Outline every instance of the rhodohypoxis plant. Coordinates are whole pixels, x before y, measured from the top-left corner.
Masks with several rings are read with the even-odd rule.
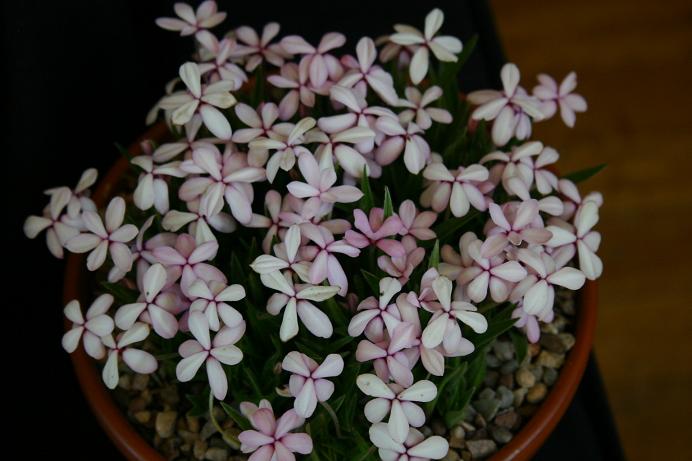
[[[599,170],[594,167],[562,178],[552,166],[559,158],[557,150],[530,139],[532,123],[551,118],[559,111],[568,126],[586,106],[571,72],[560,85],[542,73],[532,95],[521,87],[518,66],[509,63],[500,70],[502,89],[478,90],[460,98],[457,80],[474,45],[442,32],[444,16],[437,8],[421,19],[423,30],[398,24],[390,36],[374,41],[366,36],[350,46],[342,33],[330,32],[315,44],[295,35],[280,38],[278,24],[269,22],[260,35],[245,25],[219,36],[210,31],[226,18],[210,0],[196,8],[176,3],[176,18],[160,18],[157,25],[195,39],[196,51],[147,118],[161,116],[170,129],[167,137],[148,140],[132,149],[131,168],[107,203],[89,198],[98,175],[90,168],[76,186],[48,189],[49,203],[40,215],[27,218],[24,232],[32,239],[44,230],[51,254],[88,253],[85,263],[96,282],[94,300],[70,301],[64,311],[72,326],[62,339],[68,353],[80,348],[102,364],[105,385],[114,388],[126,367],[136,373],[155,373],[162,382],[175,382],[199,412],[201,402],[220,403],[242,430],[238,437],[226,432],[223,438],[255,461],[288,461],[313,451],[318,459],[441,460],[449,450],[446,440],[417,430],[434,416],[453,426],[461,420],[472,384],[483,374],[486,347],[497,337],[515,327],[532,342],[540,340],[541,322],[552,321],[556,286],[574,290],[602,275],[603,265],[596,253],[602,236],[595,230],[603,197],[596,193],[582,195],[575,184]]]

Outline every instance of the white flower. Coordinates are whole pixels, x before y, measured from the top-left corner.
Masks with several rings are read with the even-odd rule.
[[[68,250],[74,253],[82,253],[91,252],[87,259],[87,267],[91,272],[102,266],[106,259],[107,253],[110,253],[113,262],[121,271],[129,272],[132,265],[132,254],[127,244],[137,236],[138,228],[131,224],[123,224],[126,206],[123,197],[114,197],[108,205],[105,216],[105,228],[101,217],[94,211],[85,211],[81,214],[86,228],[91,232],[78,234],[64,244]]]
[[[427,438],[418,430],[410,428],[406,440],[402,443],[396,442],[392,437],[385,423],[378,423],[371,426],[369,433],[370,439],[377,448],[381,459],[388,461],[422,461],[432,459],[441,459],[445,457],[449,450],[449,445],[447,440],[440,436],[432,436]]]
[[[104,345],[110,349],[107,360],[102,371],[102,378],[104,382],[109,389],[113,389],[118,385],[119,379],[119,373],[118,366],[120,357],[134,372],[142,374],[149,374],[154,372],[159,367],[155,357],[148,352],[128,346],[144,340],[148,337],[150,331],[148,326],[143,323],[136,323],[128,330],[123,333],[118,337],[117,342],[109,335],[103,338]]]
[[[317,403],[327,401],[334,392],[334,383],[324,378],[337,377],[343,372],[344,362],[339,354],[329,354],[324,360],[322,364],[317,363],[306,355],[293,350],[282,360],[282,369],[292,373],[289,382],[289,390],[292,396],[295,397],[294,408],[298,415],[307,419],[314,413]]]
[[[40,232],[46,230],[46,243],[49,250],[56,258],[62,259],[64,255],[63,247],[74,237],[79,234],[79,229],[63,222],[65,216],[64,211],[69,202],[72,195],[68,187],[63,187],[54,191],[50,196],[50,202],[44,211],[43,216],[29,216],[25,221],[23,230],[26,236],[31,239],[36,238]]]
[[[432,86],[421,95],[420,91],[415,87],[407,87],[405,91],[406,99],[400,99],[398,105],[407,108],[399,114],[399,118],[402,124],[414,121],[421,129],[426,130],[430,128],[433,121],[440,123],[447,124],[452,123],[452,117],[449,111],[440,108],[432,107],[426,107],[434,101],[440,98],[443,94],[442,89],[438,86]]]
[[[104,357],[105,351],[101,338],[105,336],[109,335],[113,332],[114,324],[113,319],[106,314],[114,301],[113,295],[107,294],[103,294],[95,299],[89,308],[86,313],[86,320],[82,314],[79,301],[75,300],[70,301],[64,308],[64,314],[73,324],[71,329],[63,335],[62,342],[63,348],[69,353],[74,352],[78,346],[82,338],[85,351],[92,357],[96,359],[100,359]]]
[[[580,95],[573,92],[577,84],[576,72],[570,72],[558,87],[556,81],[551,77],[545,74],[539,74],[537,77],[541,84],[533,88],[533,95],[537,97],[541,102],[540,108],[544,114],[545,118],[550,118],[556,113],[558,106],[560,109],[560,115],[565,124],[570,128],[574,126],[576,117],[575,112],[583,112],[587,110],[587,104],[584,98]]]
[[[227,303],[238,301],[244,299],[246,294],[244,287],[238,284],[227,286],[222,282],[214,280],[207,282],[201,279],[198,279],[189,287],[188,294],[193,301],[189,308],[190,312],[200,311],[206,315],[209,327],[212,331],[219,331],[222,325],[234,327],[240,324],[243,320],[242,315],[233,307]]]
[[[418,46],[411,60],[409,70],[411,81],[417,85],[424,79],[427,74],[429,65],[429,50],[433,53],[438,60],[448,62],[454,62],[458,59],[456,55],[462,51],[462,44],[460,40],[451,36],[435,36],[441,27],[444,20],[444,13],[439,9],[435,8],[426,16],[424,33],[410,26],[396,25],[397,33],[391,35],[390,40],[394,43],[405,46]]]
[[[169,18],[165,17],[156,19],[156,24],[160,27],[167,30],[179,32],[181,36],[191,35],[201,30],[214,27],[222,22],[226,16],[226,12],[217,12],[217,5],[215,0],[208,0],[201,3],[195,12],[190,5],[183,3],[174,3],[174,10],[179,18]]]
[[[162,165],[155,166],[152,157],[148,155],[143,155],[132,158],[130,162],[136,165],[145,171],[139,176],[137,188],[134,190],[133,200],[136,206],[142,210],[149,210],[153,205],[160,214],[168,213],[169,208],[169,195],[168,184],[164,177],[169,176],[181,178],[187,174],[179,168],[180,162],[172,162]]]

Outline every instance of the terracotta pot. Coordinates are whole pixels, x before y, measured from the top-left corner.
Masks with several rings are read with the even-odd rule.
[[[523,461],[531,458],[556,426],[572,400],[587,364],[595,330],[597,302],[597,286],[595,282],[587,282],[579,294],[577,306],[576,343],[568,354],[558,379],[535,414],[512,440],[489,460],[493,461]],[[163,457],[139,435],[113,400],[111,393],[104,385],[95,362],[80,348],[71,355],[75,371],[85,397],[100,424],[116,446],[127,459],[134,461],[164,461]],[[87,300],[86,292],[89,282],[83,255],[68,254],[64,290],[65,303],[73,299]],[[103,206],[113,193],[113,189],[130,166],[125,157],[119,159],[98,185],[92,197],[98,206]],[[130,147],[129,151],[135,155],[143,154],[138,142],[144,139],[165,140],[168,132],[164,123],[151,128],[144,136]],[[66,328],[72,326],[66,321]]]

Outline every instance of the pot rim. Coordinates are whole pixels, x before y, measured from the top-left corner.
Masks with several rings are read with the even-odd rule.
[[[557,380],[538,409],[512,440],[491,457],[489,461],[527,461],[534,455],[553,430],[571,403],[587,364],[594,337],[597,314],[597,282],[588,281],[579,292],[575,344],[568,353]],[[164,457],[149,444],[136,430],[116,404],[110,392],[103,383],[94,361],[79,347],[70,357],[82,391],[97,420],[108,436],[124,456],[131,461],[165,461]],[[63,301],[66,303],[73,299],[83,299],[84,255],[70,253],[66,259]],[[114,186],[129,167],[129,159],[122,156],[110,169],[97,186],[92,197],[99,206],[104,205],[112,193]],[[128,151],[135,156],[143,154],[140,142],[150,139],[159,140],[168,136],[168,128],[162,121],[149,129],[130,146]],[[71,323],[65,319],[65,329],[71,328]]]

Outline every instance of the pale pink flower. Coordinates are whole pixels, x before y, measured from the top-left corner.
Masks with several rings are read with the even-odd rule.
[[[378,175],[382,172],[371,167],[371,161],[357,150],[356,146],[371,142],[375,139],[375,132],[368,127],[355,126],[338,131],[326,132],[315,130],[308,133],[306,143],[319,143],[315,156],[323,167],[333,167],[334,157],[347,174],[355,178],[360,178],[364,174],[371,176]]]
[[[330,285],[340,287],[338,294],[341,296],[346,296],[348,288],[348,279],[342,267],[335,254],[344,254],[351,257],[357,257],[360,253],[359,249],[349,244],[344,240],[340,240],[336,241],[333,235],[328,229],[323,226],[318,226],[311,223],[306,223],[301,226],[302,234],[316,245],[303,247],[303,254],[309,254],[308,259],[313,260],[309,270],[309,282],[316,285],[322,283],[326,278]]]
[[[404,351],[409,357],[409,362],[414,364],[420,359],[425,369],[431,374],[437,376],[443,376],[445,371],[444,354],[441,344],[434,348],[427,348],[422,342],[421,338],[423,330],[421,326],[421,321],[418,307],[411,303],[408,298],[408,294],[402,293],[397,297],[396,304],[402,321],[412,325],[415,338],[411,345],[411,347]]]
[[[289,391],[295,399],[294,408],[297,414],[304,418],[309,418],[314,413],[317,403],[327,401],[332,395],[334,391],[334,384],[326,378],[339,376],[343,372],[344,362],[339,354],[330,354],[324,359],[323,363],[319,364],[306,355],[296,351],[292,351],[286,355],[282,362],[282,369],[292,373],[289,380]]]
[[[290,182],[286,187],[291,194],[296,197],[305,199],[314,197],[324,203],[350,203],[355,202],[361,199],[363,195],[362,191],[356,187],[344,185],[338,186],[334,186],[337,180],[336,172],[332,166],[320,167],[315,158],[310,152],[302,151],[298,157],[298,166],[306,182],[294,181]]]
[[[303,324],[313,335],[323,338],[330,338],[333,332],[333,327],[328,316],[309,301],[320,302],[332,297],[339,291],[339,287],[304,285],[294,285],[289,272],[274,271],[266,274],[260,274],[261,281],[265,286],[279,292],[272,295],[267,302],[267,312],[276,316],[284,309],[282,324],[280,330],[280,339],[285,342],[297,335],[299,330],[298,317]]]
[[[287,63],[281,66],[279,75],[271,75],[267,77],[267,81],[276,87],[289,90],[284,96],[279,104],[279,118],[282,120],[287,120],[293,117],[301,106],[308,107],[313,107],[315,103],[315,93],[322,94],[327,94],[326,83],[322,88],[317,88],[310,84],[307,63],[306,61],[301,61],[300,66],[293,63]]]
[[[385,338],[385,326],[390,335],[393,334],[394,328],[398,325],[401,320],[396,305],[390,302],[394,296],[401,290],[402,284],[399,280],[389,277],[385,277],[379,280],[379,299],[371,296],[360,302],[357,308],[358,313],[351,319],[348,328],[348,334],[353,337],[357,337],[364,333],[367,338],[374,342],[382,342]]]
[[[165,163],[182,154],[184,159],[191,158],[193,150],[201,146],[209,144],[213,144],[221,141],[215,138],[211,138],[197,139],[197,135],[203,122],[200,114],[196,114],[184,125],[185,137],[174,142],[161,144],[156,148],[152,154],[154,161],[158,163]]]
[[[237,129],[234,133],[232,137],[233,142],[238,143],[247,144],[261,137],[268,138],[279,138],[281,135],[280,131],[282,124],[275,124],[279,115],[278,107],[273,103],[262,103],[256,111],[246,104],[240,103],[235,106],[235,112],[238,117],[248,128]],[[264,166],[268,158],[268,150],[264,148],[251,148],[248,153],[248,163],[252,166]]]
[[[195,242],[199,245],[206,242],[213,241],[217,241],[216,237],[212,229],[222,233],[230,233],[236,230],[237,224],[230,214],[217,210],[222,207],[223,203],[219,202],[215,205],[217,208],[213,210],[208,210],[207,207],[214,204],[197,199],[185,202],[188,209],[186,212],[174,210],[171,210],[165,214],[161,223],[162,227],[166,230],[176,232],[180,230],[183,226],[188,225],[188,233],[195,236]]]
[[[275,22],[270,22],[264,26],[261,37],[257,33],[255,30],[247,26],[242,26],[235,29],[234,33],[239,45],[233,52],[232,56],[236,58],[244,58],[246,71],[252,72],[264,61],[278,67],[282,66],[285,59],[290,57],[290,53],[286,52],[280,44],[271,42],[278,34],[280,30],[280,25]]]
[[[524,90],[518,86],[520,78],[520,72],[516,65],[507,62],[501,70],[501,77],[503,85],[503,91],[491,90],[482,90],[469,93],[467,98],[471,103],[479,106],[473,112],[471,116],[474,120],[494,121],[491,132],[493,141],[497,146],[503,146],[515,135],[520,139],[526,139],[530,133],[530,117],[536,120],[540,120],[544,117],[539,107],[539,102],[536,98],[526,95]],[[528,123],[528,127],[524,126]]]
[[[308,43],[301,37],[294,35],[284,37],[281,41],[281,46],[289,53],[296,55],[303,55],[300,62],[301,66],[307,66],[309,76],[311,85],[315,87],[320,87],[329,79],[335,80],[342,74],[343,70],[339,60],[327,52],[343,46],[346,40],[345,35],[333,32],[324,35],[317,48],[314,47]]]
[[[414,364],[406,353],[407,349],[414,345],[416,338],[414,325],[400,321],[393,331],[389,340],[382,341],[376,344],[367,340],[359,341],[356,352],[356,360],[360,362],[367,362],[372,361],[377,376],[387,383],[391,379],[404,388],[410,387],[413,383],[414,378],[411,370]]]
[[[481,248],[481,256],[485,258],[495,256],[505,250],[508,245],[519,246],[524,242],[535,245],[539,245],[548,241],[552,236],[551,232],[543,227],[543,222],[539,215],[539,204],[534,198],[521,202],[507,202],[501,207],[493,202],[489,206],[489,213],[494,226],[486,232],[487,237]]]
[[[249,414],[248,418],[254,430],[246,430],[240,433],[238,437],[241,443],[241,452],[253,454],[247,460],[252,461],[294,461],[296,456],[292,453],[308,454],[312,452],[313,446],[312,440],[307,433],[293,433],[289,432],[304,424],[304,420],[292,409],[286,412],[277,421],[270,403],[265,400],[260,406]]]
[[[339,81],[337,85],[348,88],[356,87],[360,94],[366,95],[368,85],[386,104],[395,105],[397,101],[397,96],[393,84],[393,79],[391,75],[382,69],[379,65],[375,65],[375,61],[377,57],[377,52],[375,44],[371,38],[367,37],[363,37],[359,41],[356,47],[356,54],[357,58],[350,56],[343,56],[342,63],[349,69]]]
[[[109,389],[115,389],[119,381],[119,371],[118,366],[120,357],[130,369],[139,374],[151,374],[158,368],[158,364],[154,356],[143,350],[132,347],[132,344],[143,341],[149,336],[150,330],[147,324],[141,323],[135,323],[130,328],[119,335],[116,342],[110,334],[102,338],[103,343],[109,350],[108,357],[102,371],[102,378],[104,382]]]
[[[274,271],[288,269],[298,274],[302,281],[309,281],[308,266],[299,252],[302,243],[301,226],[297,224],[292,224],[286,231],[283,236],[283,241],[273,246],[274,256],[268,254],[264,254],[257,257],[250,265],[253,270],[259,274],[268,274]]]
[[[559,179],[557,190],[564,196],[564,209],[560,217],[565,220],[571,220],[579,206],[587,201],[593,201],[600,207],[603,203],[603,195],[599,192],[592,192],[583,197],[581,195],[575,183],[567,179]]]
[[[554,302],[555,293],[554,286],[558,285],[572,290],[576,290],[582,287],[585,281],[585,274],[577,269],[570,267],[558,267],[553,258],[546,253],[537,253],[528,249],[519,249],[516,253],[517,259],[530,269],[531,273],[520,283],[515,287],[510,296],[510,300],[514,302],[523,298],[523,309],[529,314],[541,317],[552,310]]]
[[[474,347],[467,339],[463,338],[458,321],[468,326],[476,333],[484,333],[488,327],[487,321],[483,315],[477,312],[477,308],[473,304],[463,301],[452,301],[452,281],[441,275],[433,281],[432,286],[439,303],[428,303],[428,308],[433,314],[422,334],[422,341],[426,348],[433,348],[442,344],[446,355],[465,355],[473,351]]]
[[[333,208],[331,204],[324,204],[317,200],[302,200],[290,194],[286,194],[284,198],[284,208],[279,215],[281,226],[286,227],[296,224],[312,223],[321,225],[327,228],[335,235],[342,234],[352,227],[348,220],[339,218],[327,219]]]
[[[214,280],[207,282],[198,278],[190,287],[188,291],[189,296],[193,300],[189,309],[190,313],[198,311],[205,314],[210,329],[217,332],[222,326],[237,327],[243,320],[242,315],[232,306],[228,303],[244,299],[246,294],[243,286],[236,284],[228,286],[224,283]]]
[[[225,38],[220,41],[211,33],[207,31],[200,31],[196,36],[199,41],[204,47],[209,59],[205,59],[205,62],[198,63],[200,75],[206,78],[207,83],[212,83],[220,81],[226,81],[231,83],[230,90],[235,91],[239,89],[247,80],[247,76],[243,70],[235,64],[229,61],[236,46],[235,42],[229,38]]]
[[[436,280],[439,276],[438,270],[434,267],[429,269],[422,275],[420,285],[419,294],[412,291],[407,294],[407,301],[417,308],[422,308],[432,312],[431,302],[432,304],[437,300],[435,292],[432,285],[434,280]]]
[[[179,32],[181,36],[185,36],[194,34],[199,31],[205,29],[212,28],[221,23],[226,17],[226,12],[217,12],[217,5],[215,0],[208,0],[201,3],[198,7],[196,11],[189,5],[184,3],[175,3],[174,8],[175,14],[181,19],[175,18],[169,18],[165,17],[156,19],[156,24],[160,27],[167,30]]]
[[[479,303],[485,299],[489,291],[492,300],[497,303],[506,301],[515,283],[519,282],[527,276],[526,270],[516,261],[506,261],[501,256],[483,257],[481,253],[482,242],[478,239],[468,245],[468,253],[473,260],[474,264],[461,270],[457,281],[464,286],[467,295],[474,303]]]
[[[190,313],[188,323],[190,331],[194,338],[181,343],[178,353],[184,358],[176,365],[176,377],[181,382],[187,382],[193,379],[201,366],[205,364],[209,383],[215,398],[222,401],[227,395],[228,385],[226,374],[223,368],[222,364],[233,366],[239,363],[243,357],[243,352],[234,344],[244,336],[245,328],[245,322],[241,320],[233,326],[226,326],[216,333],[212,342],[210,336],[209,325],[206,317],[203,313],[197,311]]]
[[[114,327],[114,323],[112,318],[106,314],[111,306],[114,300],[113,296],[109,294],[102,294],[94,300],[86,313],[86,319],[82,314],[80,304],[78,300],[72,300],[64,307],[64,314],[72,323],[72,328],[63,335],[62,340],[62,346],[69,353],[74,352],[82,339],[86,353],[96,359],[102,359],[105,355],[105,349],[101,339],[103,337],[112,334]]]
[[[66,186],[57,190],[50,195],[50,203],[45,209],[42,216],[30,216],[25,220],[23,229],[26,236],[31,239],[36,238],[40,232],[46,230],[46,243],[49,250],[56,258],[62,259],[64,255],[63,247],[66,247],[67,242],[76,236],[80,234],[79,229],[63,222],[65,208],[68,204],[72,195],[71,191]]]
[[[407,87],[405,91],[406,99],[399,99],[398,106],[407,108],[399,114],[399,118],[402,124],[414,121],[421,129],[426,130],[432,126],[432,121],[444,124],[450,124],[452,121],[452,116],[449,111],[440,108],[432,107],[426,107],[443,95],[442,89],[438,86],[432,86],[421,95],[420,91],[415,87]]]
[[[183,293],[187,295],[189,288],[195,280],[201,279],[207,282],[214,280],[227,283],[225,275],[216,267],[206,262],[213,260],[216,256],[219,246],[216,241],[209,241],[198,245],[193,237],[188,234],[179,234],[174,246],[161,246],[154,249],[153,254],[157,261],[164,265],[168,273],[168,282],[180,280],[180,286]]]
[[[561,83],[559,87],[554,79],[548,75],[544,74],[539,74],[537,78],[540,84],[533,89],[533,95],[541,101],[540,107],[546,119],[551,117],[556,113],[558,106],[560,109],[560,114],[562,119],[567,126],[571,128],[574,126],[576,117],[575,112],[583,112],[587,110],[587,104],[584,98],[580,95],[573,92],[577,85],[577,77],[575,72],[570,72]]]
[[[247,227],[260,228],[268,228],[267,232],[262,242],[262,250],[266,253],[270,253],[272,243],[275,237],[279,238],[279,231],[281,227],[280,220],[280,214],[283,204],[283,197],[276,190],[268,190],[265,196],[264,203],[268,216],[257,214],[253,214],[253,218]]]
[[[400,235],[405,236],[410,235],[419,240],[430,240],[436,237],[435,232],[430,228],[437,218],[437,214],[431,211],[427,211],[419,212],[416,208],[415,203],[411,200],[406,200],[401,203],[398,211],[398,215],[402,224]]]
[[[363,249],[369,246],[375,246],[390,256],[399,257],[404,256],[406,252],[403,246],[400,242],[388,237],[396,236],[401,231],[402,225],[400,218],[394,215],[384,219],[384,210],[381,208],[373,207],[367,216],[361,209],[354,210],[354,226],[359,232],[351,230],[346,231],[345,238],[347,242],[357,248]]]
[[[85,230],[81,217],[81,211],[96,211],[97,207],[90,197],[91,192],[90,189],[95,183],[98,177],[98,171],[92,167],[83,172],[75,188],[70,190],[70,197],[67,206],[67,213],[60,218],[64,224],[81,230]],[[44,193],[52,197],[55,193],[65,194],[65,187],[59,187],[46,190]],[[60,202],[64,199],[60,196],[58,202]]]
[[[552,189],[557,187],[557,177],[551,172],[542,168],[545,166],[556,161],[559,156],[552,148],[544,148],[543,143],[536,141],[530,141],[517,146],[513,146],[510,153],[499,151],[492,152],[481,158],[480,163],[484,164],[497,161],[491,168],[491,183],[498,184],[501,178],[503,187],[508,194],[517,196],[523,200],[530,200],[530,192],[535,180],[538,190],[543,194],[549,193]],[[533,156],[538,156],[534,162]]]
[[[174,315],[169,311],[168,299],[162,294],[162,290],[166,284],[167,274],[163,265],[157,263],[148,268],[143,277],[142,284],[142,292],[141,301],[121,306],[115,314],[115,325],[122,330],[129,330],[139,318],[151,324],[157,334],[163,338],[169,339],[175,336],[178,330],[178,322]]]
[[[145,171],[139,175],[138,183],[133,195],[133,200],[136,206],[142,210],[149,210],[153,205],[160,214],[166,214],[169,209],[169,191],[166,177],[173,177],[182,178],[187,174],[179,168],[180,162],[171,162],[166,164],[154,166],[153,156],[143,155],[132,158],[130,161]]]
[[[406,438],[403,443],[395,441],[386,423],[377,423],[372,425],[369,431],[369,437],[372,442],[378,449],[378,454],[382,460],[393,461],[426,461],[432,459],[438,460],[444,458],[447,454],[449,450],[449,442],[444,438],[440,436],[434,435],[427,438],[419,431],[410,427]]]
[[[252,183],[262,181],[266,178],[266,171],[262,168],[248,166],[246,154],[233,152],[228,145],[222,157],[217,147],[211,144],[207,144],[194,149],[192,160],[181,163],[181,168],[189,172],[200,174],[200,177],[189,177],[179,190],[179,196],[182,200],[190,201],[200,197],[205,209],[208,214],[212,215],[221,211],[224,199],[229,206],[233,217],[242,224],[248,223],[252,218],[252,202],[254,198]]]
[[[367,403],[364,410],[367,420],[373,424],[380,422],[389,414],[387,426],[392,439],[400,443],[404,442],[409,431],[409,427],[422,427],[426,419],[423,409],[414,402],[419,402],[423,403],[432,401],[437,396],[437,388],[433,382],[426,380],[421,380],[406,388],[394,383],[386,384],[378,376],[371,374],[362,374],[357,377],[356,384],[363,393],[374,398]]]
[[[199,113],[205,125],[214,136],[224,140],[231,140],[232,132],[228,119],[219,109],[225,109],[234,105],[237,101],[230,92],[234,87],[234,82],[222,80],[208,85],[202,85],[199,66],[195,63],[189,61],[180,67],[179,74],[181,79],[187,87],[187,91],[180,91],[165,97],[158,104],[164,110],[171,111],[171,121],[177,125],[183,125],[190,121],[195,114]]]
[[[377,260],[378,267],[392,277],[397,277],[402,284],[406,283],[415,268],[418,267],[425,257],[425,249],[417,246],[415,238],[410,235],[405,235],[401,242],[406,252],[405,256],[397,257],[392,257],[388,255],[380,255]]]
[[[380,143],[375,153],[375,158],[378,163],[383,166],[389,165],[393,162],[404,152],[404,162],[408,171],[414,174],[418,174],[425,166],[430,161],[431,155],[430,147],[423,137],[423,131],[419,126],[412,122],[407,123],[406,128],[397,120],[387,116],[382,116],[376,122],[375,127],[385,135],[385,139]]]
[[[529,314],[520,306],[513,310],[511,317],[516,319],[515,327],[523,330],[525,333],[530,343],[537,343],[540,338],[540,328],[538,318],[535,316]]]
[[[488,179],[489,173],[486,168],[478,164],[469,165],[465,167],[461,166],[454,170],[448,170],[443,163],[430,163],[423,172],[423,177],[432,182],[421,199],[421,203],[429,204],[433,210],[439,213],[449,207],[455,217],[465,216],[469,211],[471,205],[482,212],[486,210],[486,198],[479,188],[482,182]]]
[[[105,214],[105,227],[101,217],[94,211],[85,211],[81,214],[86,228],[91,232],[78,234],[64,244],[68,250],[74,253],[82,253],[91,252],[87,258],[87,267],[91,272],[102,266],[109,252],[114,264],[122,271],[129,272],[132,265],[132,255],[130,249],[126,243],[134,239],[138,232],[137,227],[131,224],[123,224],[126,206],[124,199],[116,197],[110,201]]]
[[[435,36],[442,26],[444,19],[444,13],[436,7],[426,16],[424,33],[410,26],[399,26],[396,33],[390,36],[390,41],[403,46],[418,46],[411,60],[409,71],[411,81],[417,85],[424,79],[428,72],[430,50],[438,60],[445,62],[457,62],[457,56],[462,50],[462,42],[453,36]]]
[[[287,136],[282,135],[274,138],[262,137],[257,138],[249,143],[250,149],[266,149],[275,151],[268,160],[266,167],[266,177],[269,182],[273,182],[279,169],[286,171],[290,170],[294,167],[297,156],[302,152],[310,152],[302,145],[306,143],[306,133],[316,125],[315,119],[308,117],[301,119],[296,125],[289,125],[291,128]]]

